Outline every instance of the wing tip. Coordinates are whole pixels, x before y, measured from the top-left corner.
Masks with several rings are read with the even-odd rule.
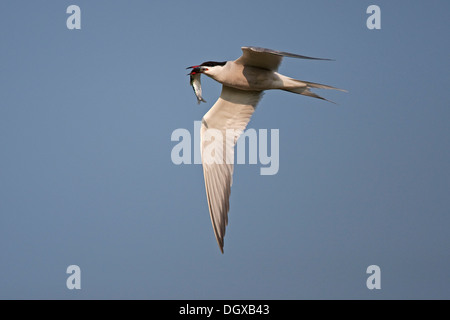
[[[223,237],[221,238],[220,239],[216,233],[215,236],[216,234],[216,239],[220,250],[223,255],[224,253],[224,244]]]

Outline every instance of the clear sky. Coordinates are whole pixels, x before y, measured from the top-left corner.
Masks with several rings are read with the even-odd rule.
[[[450,299],[450,211],[450,128],[448,12],[449,0],[423,1],[112,1],[0,1],[0,299],[356,299]],[[284,59],[279,71],[295,78],[337,86],[350,92],[316,91],[338,105],[281,91],[266,92],[249,125],[249,129],[279,129],[279,172],[275,175],[259,175],[261,165],[236,165],[231,197],[231,208],[225,242],[225,254],[221,254],[214,237],[207,206],[201,164],[175,165],[171,161],[172,131],[183,127],[194,134],[194,121],[199,121],[219,96],[220,85],[207,77],[202,79],[205,104],[198,105],[184,68],[210,60],[234,60],[241,55],[240,47],[251,45],[336,60],[331,62]],[[381,8],[381,30],[368,30],[366,8],[373,3]],[[66,288],[67,266],[78,265],[81,270],[81,291]],[[66,7],[74,4],[81,8],[81,30],[68,30]],[[366,268],[375,264],[381,269],[381,289],[368,290]]]

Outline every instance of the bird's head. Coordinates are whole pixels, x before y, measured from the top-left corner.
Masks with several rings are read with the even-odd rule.
[[[198,74],[203,73],[208,70],[208,68],[199,65],[195,66],[192,66],[185,69],[192,69],[190,73],[187,75],[191,75],[192,76]]]
[[[187,75],[194,75],[199,73],[203,73],[206,75],[212,75],[226,64],[226,62],[207,61],[199,65],[189,67],[186,69],[192,69],[190,73]]]

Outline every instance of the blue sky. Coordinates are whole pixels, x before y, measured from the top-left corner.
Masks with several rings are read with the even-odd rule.
[[[0,6],[0,88],[0,299],[439,299],[449,299],[450,158],[448,40],[449,1],[177,1],[1,1]],[[295,78],[346,88],[348,93],[325,91],[318,92],[339,105],[284,92],[266,92],[248,127],[258,129],[280,129],[279,173],[272,176],[260,176],[260,165],[237,165],[235,171],[224,256],[220,253],[210,224],[201,165],[173,165],[171,133],[179,127],[193,132],[194,121],[199,121],[220,94],[220,85],[209,78],[202,81],[205,103],[198,106],[184,68],[210,60],[233,60],[241,55],[240,46],[260,46],[312,56],[332,58],[335,62],[284,59],[279,72]],[[81,30],[66,29],[66,8],[73,3],[81,7]],[[81,290],[66,289],[66,267],[77,264],[81,270]],[[381,7],[381,30],[368,30],[366,8],[373,3]],[[369,290],[366,286],[368,265],[378,265],[381,270],[381,290]]]

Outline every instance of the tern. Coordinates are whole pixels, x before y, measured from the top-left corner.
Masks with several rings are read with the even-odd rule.
[[[257,47],[242,47],[242,56],[235,60],[222,62],[210,61],[186,68],[191,70],[190,74],[190,82],[196,95],[198,102],[206,102],[202,96],[200,75],[204,74],[222,84],[222,90],[219,98],[202,119],[201,132],[201,154],[207,200],[212,224],[216,239],[220,249],[223,254],[225,230],[228,223],[229,201],[233,174],[234,148],[237,140],[245,129],[253,113],[265,90],[277,89],[329,101],[311,91],[310,88],[344,90],[327,85],[290,78],[277,72],[279,65],[284,57],[318,60],[330,60],[332,59],[317,58]]]

